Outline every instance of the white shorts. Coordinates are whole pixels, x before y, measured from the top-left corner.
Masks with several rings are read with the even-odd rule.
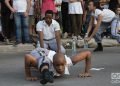
[[[74,3],[69,3],[69,14],[83,14],[83,10],[82,7],[81,2],[72,2]]]
[[[47,64],[51,65],[51,60],[48,58],[47,57],[49,53],[49,50],[41,48],[38,48],[32,51],[31,52],[30,54],[35,58],[36,58],[38,66],[39,69],[42,63],[49,63]]]

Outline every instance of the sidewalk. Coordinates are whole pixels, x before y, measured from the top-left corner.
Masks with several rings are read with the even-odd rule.
[[[102,45],[105,47],[109,47],[120,46],[120,45],[115,39],[111,39],[105,38],[104,40],[103,38]],[[67,48],[71,47],[68,45],[70,44],[71,45],[72,44],[72,40],[70,39],[63,39],[62,42],[62,44]],[[88,42],[89,48],[95,48],[97,45],[94,39],[92,39],[92,40]],[[84,40],[78,40],[77,43],[77,47],[80,48],[84,46]]]
[[[16,46],[16,47],[11,44],[12,45],[8,45],[2,44],[0,42],[0,52],[21,52],[33,50],[35,47],[34,48],[33,44],[25,44],[20,46]],[[120,46],[120,45],[116,40],[112,39],[103,39],[103,43],[102,41],[104,47],[111,47]],[[62,43],[65,48],[67,49],[71,49],[72,40],[70,39],[62,39]],[[89,48],[93,48],[96,47],[96,44],[93,38],[88,44],[89,44]],[[79,40],[77,43],[77,47],[79,48],[83,47],[84,43],[84,41],[83,40]]]

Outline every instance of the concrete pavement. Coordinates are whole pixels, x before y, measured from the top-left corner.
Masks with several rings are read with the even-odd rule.
[[[97,53],[93,53],[92,60],[92,68],[97,68],[95,69],[103,68],[105,68],[98,71],[99,70],[91,70],[92,76],[93,77],[87,78],[78,78],[77,75],[81,72],[83,71],[84,67],[84,61],[80,63],[79,63],[73,67],[70,68],[70,71],[71,75],[69,76],[65,76],[61,78],[55,79],[55,82],[52,84],[48,84],[45,86],[120,86],[120,83],[114,84],[111,83],[111,73],[120,73],[120,47],[112,47],[108,48],[104,48],[104,52]],[[23,57],[25,53],[28,53],[28,51],[24,52],[0,52],[0,86],[43,86],[41,85],[40,85],[39,80],[37,81],[27,81],[25,80],[24,67],[24,59]],[[67,55],[71,56],[71,50],[67,50]],[[38,73],[34,71],[33,73],[34,75],[38,75]],[[82,49],[81,49],[77,51],[79,52],[84,50]],[[92,51],[92,49],[89,50]]]

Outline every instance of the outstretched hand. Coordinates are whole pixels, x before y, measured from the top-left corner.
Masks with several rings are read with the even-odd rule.
[[[89,42],[91,39],[92,38],[87,37],[86,36],[85,41]]]

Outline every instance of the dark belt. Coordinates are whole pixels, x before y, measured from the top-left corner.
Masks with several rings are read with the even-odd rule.
[[[50,41],[56,38],[51,38],[53,39],[42,39],[45,41]]]

